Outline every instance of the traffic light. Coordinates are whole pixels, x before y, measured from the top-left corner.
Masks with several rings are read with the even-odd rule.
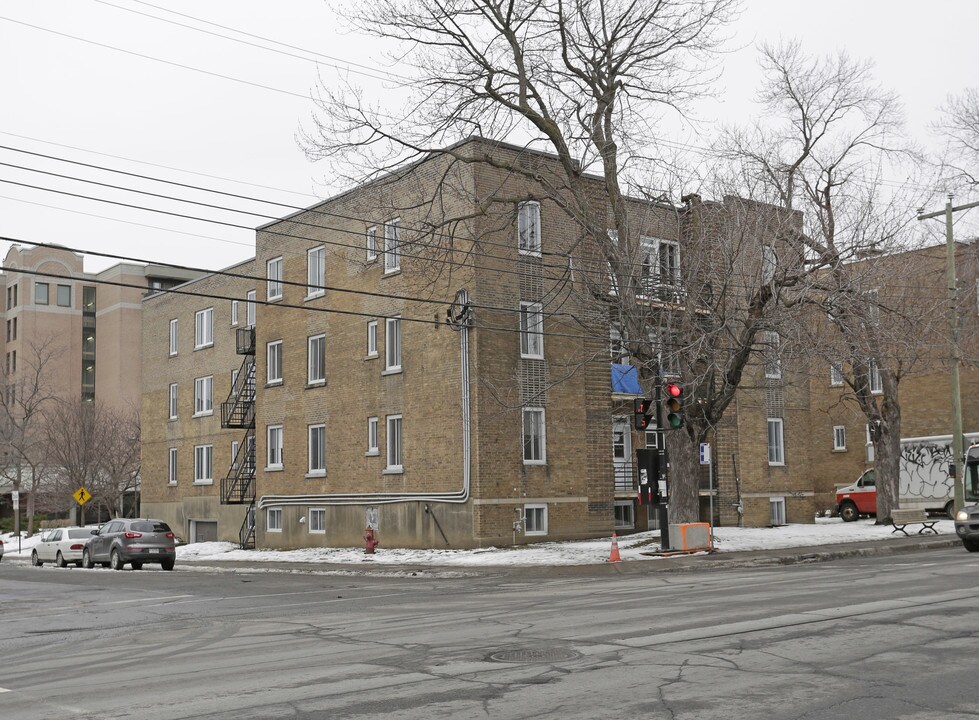
[[[684,406],[685,400],[684,393],[684,389],[681,385],[674,383],[667,383],[664,388],[664,396],[665,394],[664,406],[666,413],[666,426],[670,429],[677,429],[682,427],[684,422]]]
[[[634,426],[636,430],[645,430],[650,423],[652,406],[652,401],[647,398],[636,398],[634,401]]]

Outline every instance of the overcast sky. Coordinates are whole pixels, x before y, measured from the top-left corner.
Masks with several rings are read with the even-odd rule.
[[[317,0],[196,0],[4,0],[0,12],[0,145],[298,206],[306,206],[333,190],[323,168],[307,161],[295,141],[299,124],[309,118],[312,106],[308,98],[319,73],[328,82],[339,73],[387,66],[375,41],[337,31],[334,5]],[[978,1],[936,0],[925,4],[903,0],[745,0],[745,11],[733,29],[732,52],[724,58],[723,97],[700,108],[703,118],[746,122],[751,112],[750,98],[758,80],[756,42],[798,37],[809,52],[825,53],[844,48],[856,57],[874,59],[880,81],[903,97],[911,132],[926,143],[928,126],[946,95],[979,84]],[[290,211],[286,206],[260,208],[269,218],[190,209],[170,203],[0,165],[0,236],[166,262],[219,269],[253,254],[254,227]],[[147,182],[1,149],[0,161],[114,184],[151,189]],[[67,191],[215,219],[241,228],[115,206],[67,195]],[[237,30],[298,48],[275,46],[279,52],[234,42],[172,23],[180,23],[228,36]],[[212,196],[211,202],[257,210],[255,203]],[[88,270],[104,268],[113,261],[95,258],[85,261]],[[189,192],[153,185],[153,191],[187,196]],[[236,35],[239,39],[269,47],[263,39]],[[377,85],[369,76],[350,76],[367,86]],[[65,191],[57,194],[11,182]]]

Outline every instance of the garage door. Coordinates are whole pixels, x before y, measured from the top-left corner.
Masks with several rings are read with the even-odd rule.
[[[218,527],[216,521],[191,521],[192,529],[192,542],[216,542],[218,537]]]

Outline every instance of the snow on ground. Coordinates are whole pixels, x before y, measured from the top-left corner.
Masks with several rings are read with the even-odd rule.
[[[514,547],[495,547],[471,550],[437,549],[421,550],[379,547],[375,555],[367,555],[362,548],[340,548],[314,547],[296,550],[240,550],[236,544],[225,542],[196,543],[177,548],[177,560],[301,563],[370,564],[382,565],[483,566],[585,565],[606,562],[610,554],[612,537],[593,540],[543,543]],[[762,550],[866,541],[885,541],[905,536],[892,533],[891,526],[876,526],[870,519],[847,523],[838,518],[817,518],[815,524],[795,524],[774,528],[753,528],[719,527],[714,529],[715,549],[720,552]],[[653,559],[641,553],[659,550],[659,530],[616,538],[622,561]],[[0,535],[4,543],[5,558],[27,558],[40,535],[22,538],[19,555],[16,535]],[[936,526],[941,534],[954,536],[954,523],[943,519]]]

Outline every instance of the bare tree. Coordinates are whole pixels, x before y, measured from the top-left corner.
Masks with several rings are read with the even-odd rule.
[[[98,480],[91,492],[118,516],[126,514],[126,498],[131,497],[134,501],[130,507],[130,512],[136,512],[138,508],[136,500],[139,491],[140,455],[140,425],[138,412],[134,409],[123,411],[104,406],[98,410],[101,442]]]
[[[943,155],[943,163],[946,173],[954,183],[963,183],[974,188],[979,186],[979,88],[967,88],[961,95],[949,97],[941,108],[941,118],[934,128],[946,144]]]

